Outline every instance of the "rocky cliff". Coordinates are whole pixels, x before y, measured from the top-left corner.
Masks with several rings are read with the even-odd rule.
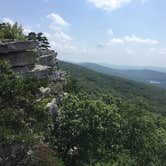
[[[34,77],[38,79],[43,79],[47,78],[51,81],[55,83],[59,81],[64,81],[64,72],[59,71],[58,69],[58,65],[57,54],[55,51],[51,50],[40,50],[38,47],[36,42],[32,41],[25,41],[23,42],[12,42],[0,43],[0,59],[3,59],[9,61],[14,71],[15,71],[23,75],[23,76]]]
[[[33,77],[41,80],[45,79],[48,80],[48,87],[39,87],[40,92],[41,92],[39,96],[38,101],[47,100],[49,101],[45,104],[45,109],[49,112],[51,117],[55,121],[58,116],[58,112],[60,104],[61,99],[64,94],[63,90],[63,86],[65,82],[65,73],[59,70],[58,65],[57,54],[55,51],[47,49],[43,50],[39,49],[37,43],[33,41],[15,42],[10,42],[0,43],[0,60],[4,60],[9,62],[13,70],[17,73],[25,77]],[[0,144],[0,165],[8,166],[27,165],[22,163],[26,162],[30,155],[34,153],[33,151],[34,147],[26,147],[23,143],[19,142],[14,142],[10,144]],[[43,144],[43,142],[40,143]]]

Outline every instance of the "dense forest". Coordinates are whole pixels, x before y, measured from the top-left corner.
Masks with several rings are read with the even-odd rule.
[[[166,103],[166,91],[157,87],[153,87],[143,84],[121,79],[119,77],[109,76],[86,69],[80,66],[64,62],[59,63],[59,69],[66,71],[67,82],[63,89],[65,94],[59,104],[58,116],[53,120],[49,113],[45,108],[46,104],[57,94],[53,93],[49,97],[38,100],[41,95],[39,89],[41,86],[47,88],[49,84],[48,80],[39,80],[23,77],[12,71],[10,64],[4,61],[0,61],[0,146],[10,145],[14,142],[18,142],[28,148],[33,147],[28,153],[28,157],[24,157],[24,162],[18,165],[39,166],[108,166],[166,166],[166,119],[165,115]],[[20,32],[22,37],[27,40],[27,37]],[[49,43],[46,42],[46,50]],[[3,37],[6,32],[2,31]]]
[[[149,108],[149,111],[158,112],[164,114],[165,114],[166,106],[165,104],[166,100],[166,90],[161,88],[140,83],[133,81],[129,81],[129,80],[114,76],[110,76],[96,72],[90,70],[78,65],[65,62],[60,62],[60,67],[69,74],[71,81],[69,81],[71,85],[72,85],[75,81],[79,88],[74,88],[74,90],[86,92],[89,95],[94,98],[98,98],[102,96],[102,94],[108,95],[110,94],[118,98],[133,102],[140,98],[146,102]]]

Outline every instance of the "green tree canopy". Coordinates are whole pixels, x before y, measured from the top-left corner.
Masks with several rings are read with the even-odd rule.
[[[39,87],[43,84],[38,81],[34,79],[26,79],[16,75],[16,74],[12,72],[9,65],[5,62],[4,61],[0,61],[0,143],[5,142],[10,142],[18,140],[23,141],[28,140],[33,140],[33,138],[35,134],[39,134],[40,136],[41,131],[42,131],[47,128],[47,126],[49,123],[49,117],[48,112],[44,110],[44,108],[41,103],[36,102],[37,96],[38,93],[39,95]]]
[[[12,26],[10,23],[0,23],[0,40],[8,39],[17,40],[25,40],[25,35],[24,35],[22,26],[20,25],[16,22],[16,24],[15,22]]]
[[[36,34],[35,32],[30,32],[27,37],[29,39],[27,40],[32,40],[37,42],[40,49],[45,50],[51,47],[50,46],[50,45],[46,36],[44,36],[42,32]]]

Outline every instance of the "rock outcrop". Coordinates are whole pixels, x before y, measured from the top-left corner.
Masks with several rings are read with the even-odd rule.
[[[38,49],[37,43],[33,41],[13,42],[15,41],[11,42],[0,43],[0,59],[3,59],[9,61],[14,71],[18,72],[24,76],[30,77],[34,77],[38,79],[44,79],[46,78],[53,82],[64,81],[65,81],[64,76],[64,72],[59,71],[58,69],[58,65],[57,54],[55,51],[47,49],[46,50],[42,50]]]
[[[38,100],[41,101],[44,99],[52,98],[51,99],[50,103],[47,103],[45,108],[49,113],[52,118],[56,124],[56,119],[58,115],[59,105],[60,105],[60,101],[63,95],[63,85],[66,81],[65,77],[65,73],[59,70],[58,67],[57,53],[52,50],[43,50],[39,49],[36,43],[32,41],[17,42],[13,42],[9,42],[1,43],[0,41],[0,60],[2,59],[8,61],[11,65],[12,69],[16,72],[26,77],[33,77],[39,79],[47,79],[49,83],[49,87],[39,87],[41,94]],[[24,144],[18,142],[14,142],[9,145],[0,145],[0,165],[9,166],[22,166],[27,164],[22,164],[24,160],[31,156],[29,153],[28,148],[24,146]]]
[[[32,50],[36,48],[37,44],[36,42],[30,41],[22,41],[18,42],[17,40],[17,42],[13,41],[9,42],[0,42],[0,53],[4,53],[19,52],[23,52],[27,50]]]

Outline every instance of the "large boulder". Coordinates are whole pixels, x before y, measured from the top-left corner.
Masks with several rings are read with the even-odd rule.
[[[55,98],[53,99],[52,100],[52,101],[46,105],[45,109],[47,109],[54,120],[57,118],[58,114],[59,107],[58,109],[58,107],[56,98]]]
[[[18,42],[18,41],[16,42],[5,42],[7,43],[0,42],[0,54],[3,53],[18,52],[22,51],[31,50],[35,49],[37,47],[37,43],[33,41],[22,41]]]
[[[50,77],[48,76],[50,76],[52,72],[52,68],[48,66],[40,65],[35,65],[35,66],[29,73],[25,73],[28,75],[26,76],[33,77],[39,79],[45,79]]]
[[[23,52],[12,52],[8,54],[0,54],[0,59],[3,59],[9,61],[9,63],[10,63],[12,67],[18,67],[23,66],[32,65],[34,64],[36,60],[36,56],[37,56],[35,51],[27,51]]]
[[[54,66],[58,63],[55,55],[54,54],[51,54],[47,55],[43,55],[38,58],[38,63],[42,65],[53,66]]]

